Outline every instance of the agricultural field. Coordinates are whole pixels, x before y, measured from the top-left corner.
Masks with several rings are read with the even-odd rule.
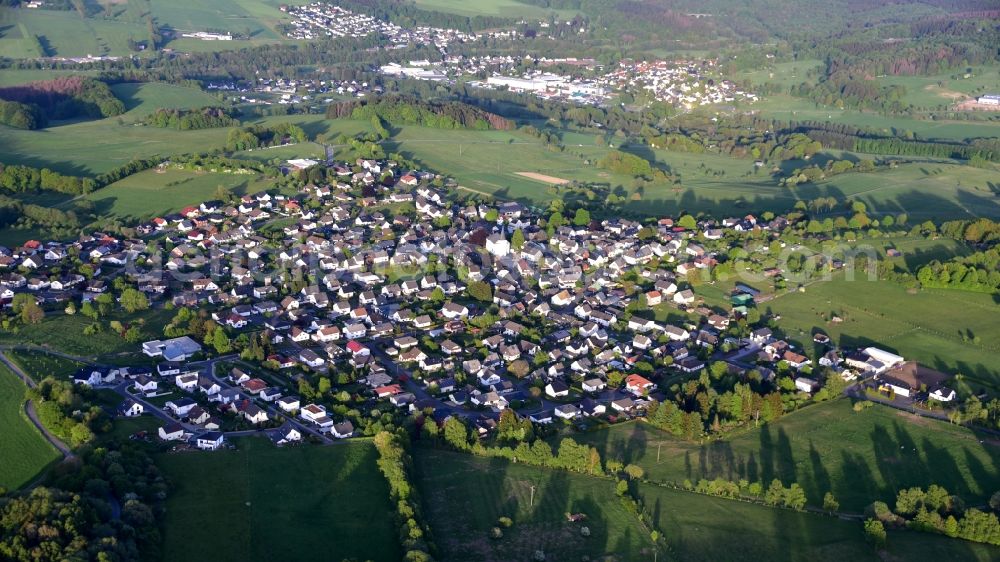
[[[937,484],[962,497],[971,505],[983,504],[1000,486],[1000,444],[993,440],[981,441],[982,437],[965,428],[876,405],[857,413],[846,398],[815,405],[789,414],[777,421],[723,440],[704,444],[685,442],[642,422],[622,424],[607,429],[573,435],[574,439],[596,447],[607,458],[615,458],[644,467],[648,480],[677,483],[719,477],[733,481],[744,479],[768,483],[776,477],[787,485],[795,481],[804,488],[810,505],[821,506],[824,493],[832,491],[845,512],[861,513],[869,503],[878,499],[892,504],[899,489]]]
[[[149,83],[124,83],[111,86],[112,91],[125,105],[127,112],[120,117],[127,123],[138,121],[160,108],[195,108],[207,106],[216,106],[222,103],[220,97],[203,91],[194,87],[177,85],[161,82],[151,82]]]
[[[569,19],[580,12],[573,10],[562,10],[550,9],[523,3],[516,0],[478,0],[474,2],[469,2],[462,0],[415,0],[415,5],[421,9],[456,14],[470,17],[479,15],[486,16],[496,16],[508,18],[535,18],[546,21],[550,13],[556,13],[559,18]]]
[[[178,211],[189,205],[194,205],[206,200],[214,198],[219,188],[239,196],[270,188],[274,182],[256,173],[250,174],[218,173],[181,170],[169,168],[165,170],[152,169],[132,175],[104,188],[82,197],[95,203],[97,215],[101,217],[113,217],[131,221],[147,220],[156,216]]]
[[[388,486],[375,464],[377,454],[371,442],[354,442],[325,447],[303,446],[278,449],[265,439],[252,438],[239,440],[237,450],[164,454],[156,458],[157,464],[170,480],[172,491],[167,501],[164,528],[163,560],[222,561],[261,561],[318,558],[329,560],[358,559],[378,561],[400,561],[401,554],[393,521],[393,508],[388,497]]]
[[[4,429],[3,437],[0,441],[0,456],[3,460],[0,464],[0,488],[13,489],[19,488],[34,479],[41,470],[60,456],[24,414],[22,405],[25,387],[22,381],[4,365],[0,365],[0,423]]]
[[[753,162],[715,154],[690,154],[630,145],[625,149],[655,162],[681,178],[681,186],[654,185],[646,188],[640,200],[626,201],[624,212],[636,215],[706,212],[718,216],[792,208],[796,201],[828,196],[865,201],[875,213],[908,213],[915,218],[944,220],[977,216],[1000,217],[1000,200],[997,196],[1000,174],[995,170],[980,169],[944,162],[914,162],[868,174],[842,174],[814,184],[805,184],[792,188],[779,187],[767,171],[754,169]],[[401,127],[385,145],[387,152],[397,152],[428,167],[447,172],[455,178],[465,191],[524,201],[531,204],[544,204],[557,196],[558,190],[522,174],[529,173],[559,179],[591,182],[634,191],[632,178],[604,171],[593,164],[607,153],[608,148],[597,144],[595,135],[576,132],[563,134],[564,152],[551,151],[534,139],[513,131],[450,131],[420,127]],[[829,157],[844,157],[839,151]]]
[[[183,52],[229,50],[283,41],[283,36],[277,31],[277,24],[291,19],[278,9],[280,4],[306,3],[306,0],[279,1],[275,0],[218,0],[208,3],[195,0],[173,0],[169,2],[134,0],[128,2],[102,2],[105,11],[84,19],[74,10],[16,9],[6,8],[0,12],[0,56],[15,58],[33,58],[45,56],[75,57],[89,55],[109,55],[113,56],[136,55],[128,47],[128,39],[143,41],[148,38],[146,15],[151,12],[160,28],[178,32],[178,37],[167,42],[169,48]],[[210,30],[249,35],[250,40],[218,41],[204,41],[179,37],[181,32]]]
[[[61,76],[71,75],[92,76],[96,77],[99,74],[95,71],[82,71],[63,69],[46,69],[42,70],[26,69],[4,69],[0,74],[0,87],[5,87],[17,85],[35,81],[49,80]]]
[[[761,116],[773,119],[803,121],[810,120],[840,123],[861,127],[871,127],[886,133],[894,131],[911,131],[925,139],[960,140],[968,138],[997,136],[1000,132],[1000,122],[937,121],[926,119],[911,119],[895,116],[883,116],[876,113],[856,111],[827,106],[820,106],[810,100],[792,97],[786,94],[775,94],[744,108],[759,111]]]
[[[548,561],[579,561],[584,555],[598,561],[608,555],[621,560],[651,559],[651,543],[635,517],[628,513],[614,494],[614,481],[510,463],[500,459],[487,459],[464,454],[417,448],[414,453],[423,504],[442,560],[529,560],[536,550],[543,550]],[[514,523],[499,541],[491,539],[489,533],[500,517],[510,517]],[[567,512],[586,514],[586,523],[567,522]],[[590,538],[581,537],[579,528],[585,524],[591,531]]]
[[[592,165],[585,165],[584,160],[570,151],[560,152],[546,147],[538,140],[517,132],[499,131],[447,130],[412,126],[394,127],[394,136],[384,144],[387,152],[395,152],[431,168],[445,172],[454,177],[463,188],[470,192],[491,194],[504,199],[514,199],[532,203],[548,201],[554,197],[555,191],[548,191],[545,185],[517,173],[528,172],[570,180],[609,183],[616,185],[630,183],[631,178],[609,173]]]
[[[953,290],[935,289],[909,290],[895,283],[883,281],[869,281],[866,273],[859,272],[854,282],[838,276],[831,281],[811,284],[802,292],[789,292],[761,305],[762,311],[781,315],[780,326],[789,340],[800,344],[811,354],[813,333],[817,330],[825,331],[842,349],[873,345],[898,352],[905,357],[947,373],[961,373],[965,379],[958,382],[957,390],[977,392],[984,388],[1000,388],[1000,325],[996,320],[1000,309],[993,295]],[[840,317],[842,322],[830,322],[834,315]],[[917,255],[908,257],[902,259],[922,259]]]
[[[652,514],[656,527],[664,531],[671,559],[695,562],[779,560],[817,562],[900,560],[914,561],[961,560],[985,562],[996,559],[998,548],[947,538],[943,536],[902,531],[890,532],[885,551],[877,553],[864,541],[860,522],[849,521],[823,516],[698,495],[650,485],[640,485],[640,493]]]
[[[147,28],[143,23],[99,18],[81,18],[78,12],[71,10],[17,9],[5,8],[0,11],[0,55],[12,58],[34,58],[48,56],[77,57],[88,55],[129,55],[128,38],[143,39],[148,36]]]

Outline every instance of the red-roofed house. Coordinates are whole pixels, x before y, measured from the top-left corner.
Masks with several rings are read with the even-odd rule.
[[[380,387],[374,389],[376,394],[379,398],[383,398],[401,393],[403,389],[397,384],[393,384]]]
[[[655,389],[656,385],[647,379],[637,374],[631,374],[626,377],[625,382],[627,391],[638,395],[645,394]]]

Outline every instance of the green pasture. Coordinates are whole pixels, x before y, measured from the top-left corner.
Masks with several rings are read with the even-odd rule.
[[[686,442],[642,422],[620,424],[606,429],[572,436],[577,440],[597,447],[603,455],[643,467],[649,481],[682,484],[685,480],[714,479],[760,481],[767,485],[776,477],[786,485],[796,482],[804,488],[810,505],[820,507],[825,493],[832,492],[845,512],[861,513],[872,501],[881,500],[893,505],[898,489],[939,484],[973,505],[983,504],[1000,486],[1000,444],[961,427],[877,405],[855,413],[850,400],[843,398],[793,412],[776,421],[723,440],[701,444]]]
[[[189,205],[195,205],[213,198],[219,189],[238,195],[257,192],[271,187],[274,182],[257,173],[249,174],[200,172],[169,168],[162,171],[155,169],[144,171],[125,178],[107,187],[86,195],[82,198],[95,204],[97,217],[115,217],[133,221],[150,219],[156,216],[178,211]]]
[[[876,113],[839,109],[835,107],[819,105],[810,100],[792,97],[786,94],[770,95],[755,103],[747,105],[744,109],[754,110],[764,117],[786,121],[820,121],[846,124],[861,127],[871,127],[888,134],[894,131],[911,131],[920,137],[930,139],[957,140],[980,137],[994,137],[1000,134],[1000,122],[937,121],[928,119],[913,119],[900,116],[884,116]]]
[[[110,329],[109,322],[116,319],[124,325],[140,322],[142,333],[149,339],[162,338],[163,328],[173,315],[172,311],[160,310],[151,310],[129,315],[118,312],[100,320],[102,330],[96,334],[84,336],[82,331],[94,321],[79,314],[69,315],[58,312],[49,313],[43,323],[23,326],[17,333],[7,332],[0,334],[0,343],[12,345],[29,344],[46,347],[72,355],[92,359],[99,359],[103,362],[113,361],[120,355],[127,358],[133,363],[144,356],[138,353],[138,344],[129,344],[121,336]]]
[[[418,448],[415,453],[419,487],[426,513],[442,560],[530,560],[536,550],[542,550],[550,561],[578,561],[585,555],[592,559],[643,560],[652,558],[652,544],[634,516],[627,512],[615,496],[613,481],[512,463],[499,459],[487,459],[463,454]],[[492,540],[488,534],[500,516],[513,519],[513,526],[504,530],[504,538]],[[566,513],[585,514],[587,520],[582,523],[567,522]],[[592,536],[584,538],[580,535],[580,526],[588,526]]]
[[[31,131],[0,127],[0,153],[4,162],[49,168],[70,175],[92,175],[108,171],[136,158],[192,152],[223,146],[228,130],[224,128],[188,131],[143,126],[132,124],[159,107],[196,107],[219,104],[217,99],[196,89],[159,83],[116,85],[114,91],[126,104],[128,111],[123,115],[106,119],[77,122]]]
[[[387,484],[376,466],[377,453],[371,442],[354,442],[325,447],[302,445],[278,449],[264,438],[240,439],[236,450],[163,454],[156,458],[157,464],[169,479],[172,489],[166,503],[166,513],[163,524],[163,560],[213,561],[264,561],[300,559],[397,561],[402,557],[393,520],[395,510],[389,501]]]
[[[984,562],[996,559],[998,548],[935,535],[903,531],[890,531],[886,548],[878,553],[864,540],[861,523],[808,513],[803,513],[694,494],[650,485],[640,485],[640,493],[652,514],[655,525],[664,532],[671,559],[693,562],[755,562],[761,560],[816,562],[851,560],[866,561],[902,560],[913,561],[960,560]]]
[[[19,9],[4,8],[0,13],[0,55],[12,58],[35,58],[41,56],[79,57],[89,55],[129,55],[128,42],[130,37],[136,40],[145,40],[148,35],[147,27],[141,23],[99,18],[82,18],[75,10]],[[46,52],[40,54],[35,47],[33,36],[37,36]]]
[[[964,72],[959,70],[937,76],[883,76],[878,79],[879,83],[885,85],[901,85],[906,88],[906,94],[902,101],[923,108],[936,109],[940,106],[949,107],[958,101],[990,93],[1000,93],[1000,67],[974,67],[971,75],[966,79]]]
[[[560,18],[570,19],[580,11],[574,10],[562,10],[550,9],[523,3],[516,0],[478,0],[474,2],[469,2],[462,0],[414,0],[417,7],[426,10],[457,14],[470,17],[479,15],[486,16],[495,16],[518,19],[525,18],[533,18],[546,21],[551,13],[555,13]]]
[[[3,436],[0,440],[0,472],[0,488],[13,489],[19,488],[35,478],[42,469],[59,457],[58,453],[29,420],[23,410],[25,387],[22,381],[4,365],[0,365],[0,423],[4,427]]]
[[[779,326],[790,340],[800,343],[812,354],[812,334],[817,330],[825,332],[842,347],[851,348],[872,345],[898,352],[905,357],[950,374],[962,373],[964,380],[956,383],[956,389],[977,391],[983,387],[1000,388],[1000,325],[997,321],[1000,305],[993,295],[954,290],[936,289],[909,290],[893,282],[868,280],[867,272],[857,271],[853,282],[837,274],[832,281],[809,284],[803,292],[788,292],[758,306],[763,311],[781,315]],[[901,257],[905,261],[922,260],[921,251]],[[839,317],[842,321],[832,322],[833,316]]]

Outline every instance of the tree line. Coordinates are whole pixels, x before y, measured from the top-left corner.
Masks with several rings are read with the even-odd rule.
[[[305,142],[307,138],[305,131],[297,125],[290,123],[279,123],[271,125],[257,125],[232,129],[227,136],[225,151],[239,151],[255,149],[264,147],[279,146],[291,143]]]
[[[412,97],[390,95],[371,100],[356,100],[334,103],[327,108],[326,117],[330,119],[347,118],[362,120],[377,118],[392,125],[418,125],[436,128],[451,129],[468,128],[480,130],[493,129],[508,130],[513,128],[513,123],[504,117],[464,103],[449,101],[427,101]]]
[[[415,485],[411,480],[412,460],[407,449],[408,439],[400,434],[381,431],[374,437],[373,442],[379,454],[377,466],[389,484],[390,498],[396,505],[396,519],[399,526],[399,535],[405,551],[404,562],[425,562],[434,560],[430,553],[433,547],[429,544],[428,527],[423,518],[421,502]]]
[[[146,125],[163,128],[170,128],[180,130],[195,130],[225,127],[239,125],[239,121],[231,115],[229,111],[220,107],[204,107],[197,109],[176,109],[160,108],[145,117],[142,121]]]

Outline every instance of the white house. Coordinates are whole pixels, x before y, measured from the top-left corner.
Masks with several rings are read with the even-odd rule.
[[[803,392],[809,393],[813,393],[819,386],[818,382],[810,378],[804,377],[799,377],[795,379],[795,387],[799,390]]]
[[[159,438],[165,441],[175,441],[183,439],[184,435],[184,429],[178,424],[175,423],[160,427],[158,430]]]
[[[550,397],[555,398],[561,398],[569,396],[569,388],[563,381],[556,380],[547,384],[545,388],[545,394]]]
[[[198,449],[205,450],[216,450],[222,447],[224,443],[224,433],[216,431],[211,431],[198,436],[197,436],[195,445]]]
[[[568,404],[564,404],[555,408],[554,412],[555,416],[560,418],[569,420],[574,418],[579,414],[579,410],[576,405]]]
[[[122,415],[126,417],[136,417],[141,415],[146,411],[142,404],[130,399],[126,399],[122,405],[120,410]]]

